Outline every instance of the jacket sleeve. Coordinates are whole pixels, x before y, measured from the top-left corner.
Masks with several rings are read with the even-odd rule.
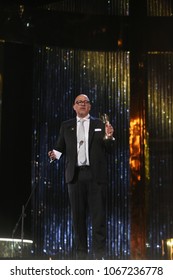
[[[56,143],[54,149],[62,153],[63,155],[65,152],[65,146],[64,131],[64,123],[62,123],[60,128],[58,138]]]

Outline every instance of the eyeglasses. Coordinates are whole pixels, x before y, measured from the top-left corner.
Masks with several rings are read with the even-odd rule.
[[[82,104],[87,105],[85,104],[90,104],[90,101],[86,100],[81,101],[83,100],[79,100],[75,102],[77,105],[81,106]]]

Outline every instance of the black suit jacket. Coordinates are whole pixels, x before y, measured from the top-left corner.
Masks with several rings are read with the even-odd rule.
[[[107,182],[107,152],[110,154],[114,146],[115,141],[109,140],[103,140],[105,132],[105,126],[101,120],[97,118],[90,116],[89,137],[89,157],[90,165],[94,180],[98,182],[103,183]],[[65,165],[65,175],[66,183],[70,183],[73,180],[77,163],[77,135],[76,131],[77,125],[77,121],[75,117],[73,119],[62,122],[57,142],[55,149],[59,151],[66,156]]]

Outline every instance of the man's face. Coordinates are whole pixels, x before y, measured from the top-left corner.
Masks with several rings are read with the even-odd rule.
[[[85,95],[82,94],[77,96],[74,103],[73,108],[75,110],[78,117],[83,118],[88,115],[89,112],[91,108],[91,105],[89,99],[86,95]]]

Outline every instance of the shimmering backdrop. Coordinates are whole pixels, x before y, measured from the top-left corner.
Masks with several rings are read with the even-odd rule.
[[[59,258],[73,258],[73,237],[70,212],[66,186],[64,180],[64,160],[50,164],[47,155],[48,150],[52,148],[57,138],[61,121],[74,116],[72,106],[75,96],[81,92],[87,93],[92,101],[92,114],[98,116],[103,112],[107,112],[116,132],[116,147],[115,152],[109,159],[109,184],[107,202],[107,254],[109,258],[125,259],[130,257],[139,259],[146,258],[167,258],[170,249],[167,245],[167,240],[172,240],[173,232],[173,224],[172,165],[173,161],[172,144],[173,129],[172,124],[172,100],[173,92],[172,81],[173,53],[146,53],[147,62],[143,70],[147,75],[147,90],[145,95],[141,97],[142,108],[139,103],[139,118],[132,118],[133,113],[130,109],[135,110],[130,102],[130,54],[126,52],[94,52],[44,47],[37,47],[35,52],[34,94],[33,109],[33,144],[32,167],[32,186],[35,190],[33,201],[33,234],[35,245],[35,253],[44,257],[55,256]],[[88,220],[88,237],[89,252],[92,240],[90,223]],[[133,195],[136,189],[138,194],[134,199]]]
[[[74,113],[72,107],[75,96],[82,92],[88,94],[92,102],[92,107],[91,114],[98,117],[105,112],[109,115],[111,123],[115,127],[116,141],[116,147],[115,151],[108,160],[109,186],[107,193],[107,253],[109,258],[121,258],[125,259],[129,257],[129,248],[130,230],[128,194],[129,192],[129,105],[130,88],[129,75],[129,53],[117,52],[118,53],[107,52],[87,51],[63,49],[47,47],[37,47],[35,51],[34,94],[33,107],[33,138],[32,143],[33,147],[32,162],[32,186],[35,190],[33,201],[33,232],[36,254],[42,256],[55,256],[59,258],[73,258],[73,236],[70,211],[67,193],[67,188],[64,181],[64,159],[50,164],[47,156],[48,150],[52,148],[57,138],[61,122],[66,119],[74,117]],[[88,222],[88,240],[89,252],[92,240],[91,235],[91,227],[89,219]]]
[[[147,220],[148,229],[147,236],[147,246],[152,258],[164,257],[164,258],[173,253],[173,246],[172,242],[173,234],[173,160],[173,53],[169,52],[166,53],[152,52],[148,54],[148,120],[147,124],[149,136],[149,168],[150,172],[149,183],[149,206]]]
[[[107,195],[107,257],[111,259],[173,259],[173,177],[172,173],[173,157],[173,78],[173,54],[161,39],[153,51],[149,51],[144,48],[139,50],[136,38],[128,36],[133,46],[131,51],[93,51],[45,46],[34,47],[34,81],[32,149],[32,187],[33,191],[32,202],[32,209],[34,252],[36,256],[69,259],[73,258],[73,236],[70,211],[66,186],[64,180],[64,160],[50,164],[47,155],[48,150],[52,148],[57,138],[61,122],[74,116],[72,106],[75,96],[81,92],[88,94],[93,103],[91,113],[96,116],[105,112],[110,116],[110,120],[115,128],[116,140],[115,154],[108,158],[109,166],[108,170],[109,184]],[[72,12],[83,12],[87,9],[87,13],[129,16],[129,7],[134,11],[133,1],[98,1],[95,10],[89,1],[72,1],[68,0],[50,5],[49,9]],[[141,1],[144,9],[140,10],[145,19],[151,17],[172,17],[172,1],[159,0],[153,1]],[[92,240],[90,220],[88,220],[88,247],[90,253]],[[158,51],[160,46],[169,51]],[[153,25],[158,32],[158,28],[153,20]],[[153,37],[146,37],[152,43]],[[146,30],[147,34],[151,30]]]

